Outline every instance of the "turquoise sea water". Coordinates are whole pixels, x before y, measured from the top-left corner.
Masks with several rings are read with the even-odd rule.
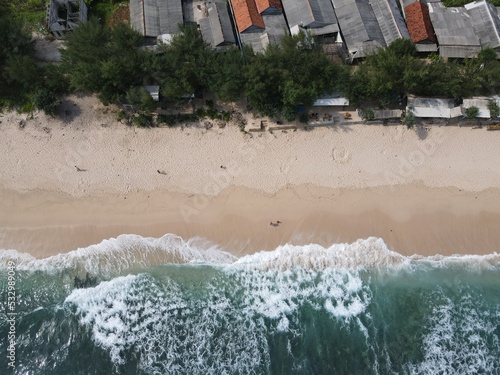
[[[0,311],[0,374],[358,374],[500,374],[500,255],[440,257],[405,257],[389,250],[381,239],[372,238],[349,245],[334,245],[327,249],[317,245],[281,247],[273,251],[237,258],[197,240],[185,241],[173,235],[150,239],[129,235],[43,260],[11,250],[0,251],[0,291],[3,304]],[[11,312],[8,308],[8,269],[15,263],[15,367],[9,366],[8,352]],[[92,278],[90,287],[75,289],[75,276],[83,279],[87,274]]]

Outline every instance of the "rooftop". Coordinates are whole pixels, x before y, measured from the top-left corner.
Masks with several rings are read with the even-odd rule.
[[[413,43],[426,42],[436,43],[436,39],[431,21],[427,4],[418,1],[409,5],[404,8],[408,30]]]
[[[465,8],[471,17],[472,24],[476,33],[479,38],[482,47],[489,47],[496,48],[500,47],[500,37],[499,33],[500,27],[500,18],[494,6],[485,0],[477,1],[465,5]]]
[[[257,9],[257,4],[256,6],[255,0],[231,0],[231,2],[238,30],[241,33],[248,31],[263,29],[265,28],[265,24],[261,15]]]
[[[183,24],[183,13],[181,0],[130,0],[130,14],[131,26],[143,35],[146,36],[156,37],[162,34],[174,34],[179,32],[178,24]]]

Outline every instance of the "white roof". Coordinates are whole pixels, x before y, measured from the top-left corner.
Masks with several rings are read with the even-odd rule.
[[[348,106],[350,101],[346,98],[342,97],[331,97],[329,98],[322,98],[318,99],[314,102],[313,106]]]

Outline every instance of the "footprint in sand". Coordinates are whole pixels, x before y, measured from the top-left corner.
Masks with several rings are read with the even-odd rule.
[[[349,152],[350,151],[348,151],[342,147],[334,147],[331,154],[332,156],[332,160],[338,163],[344,164],[345,163],[349,161],[351,156]]]

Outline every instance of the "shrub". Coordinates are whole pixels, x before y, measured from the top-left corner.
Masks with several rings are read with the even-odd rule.
[[[150,115],[142,114],[142,113],[135,117],[134,118],[134,123],[139,127],[151,127],[152,125],[152,116]]]
[[[374,120],[375,116],[373,110],[369,109],[364,109],[362,113],[362,118],[367,121]]]
[[[474,106],[472,106],[470,107],[465,109],[465,116],[467,119],[471,119],[476,118],[479,112],[479,108]]]
[[[403,122],[409,129],[412,128],[415,123],[415,117],[412,111],[407,111],[404,118],[403,117]]]
[[[490,118],[495,119],[499,117],[500,117],[500,108],[496,103],[495,101],[489,101],[488,104],[488,108],[490,112]]]

